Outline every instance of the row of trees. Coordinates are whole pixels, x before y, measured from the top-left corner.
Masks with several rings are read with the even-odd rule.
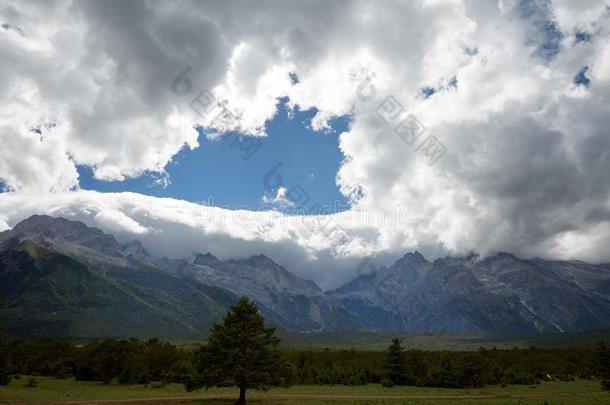
[[[386,352],[352,351],[348,350],[332,351],[303,351],[287,353],[294,375],[294,380],[299,384],[347,384],[380,383],[387,386],[400,385],[447,387],[475,387],[485,385],[508,384],[533,384],[546,379],[567,380],[578,378],[591,379],[601,377],[604,369],[602,355],[607,349],[595,350],[582,348],[560,349],[546,349],[538,348],[505,350],[491,349],[480,349],[474,352],[405,350],[400,340],[395,339]]]
[[[80,348],[68,341],[45,338],[31,340],[3,341],[0,347],[0,385],[10,382],[9,373],[50,375],[61,379],[72,375],[78,380],[95,380],[108,383],[116,379],[120,383],[139,383],[148,386],[152,381],[165,383],[172,382],[184,383],[187,390],[203,387],[220,386],[236,386],[240,389],[239,403],[245,403],[247,389],[265,389],[271,386],[290,384],[290,368],[285,355],[280,349],[280,339],[275,336],[275,329],[266,326],[264,318],[259,315],[256,304],[243,297],[225,316],[222,323],[212,325],[208,342],[193,351],[180,350],[173,344],[155,339],[143,341],[137,339],[121,340],[112,339],[89,343]]]
[[[595,350],[582,348],[564,349],[542,349],[538,348],[505,350],[485,349],[469,352],[405,350],[400,339],[393,339],[386,352],[346,350],[319,350],[285,351],[280,348],[280,340],[275,336],[274,329],[266,326],[255,305],[244,297],[225,316],[222,322],[213,326],[207,343],[192,350],[181,349],[170,343],[154,339],[144,341],[136,339],[96,341],[79,347],[68,341],[47,338],[5,341],[0,346],[0,383],[6,383],[10,374],[38,374],[64,378],[73,375],[76,379],[131,384],[162,384],[172,382],[183,383],[187,390],[213,386],[238,386],[240,391],[240,402],[245,402],[247,389],[264,389],[271,386],[299,384],[337,384],[356,385],[370,383],[380,383],[387,387],[398,385],[409,385],[447,387],[478,387],[490,384],[532,384],[544,379],[598,378],[605,389],[610,389],[610,350],[602,343]]]
[[[8,372],[7,357],[3,350],[1,350],[0,353],[0,385],[5,385],[9,383],[11,378]],[[0,310],[2,310],[5,306],[5,302],[0,298]],[[0,333],[1,335],[2,331],[0,328]]]

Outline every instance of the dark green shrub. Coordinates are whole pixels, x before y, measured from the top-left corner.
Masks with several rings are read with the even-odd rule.
[[[54,377],[61,380],[65,379],[71,376],[72,375],[72,371],[70,368],[64,367],[59,369],[55,372]]]
[[[0,357],[0,385],[6,385],[10,382],[11,378],[8,372],[8,370],[6,366],[6,362],[4,358]]]

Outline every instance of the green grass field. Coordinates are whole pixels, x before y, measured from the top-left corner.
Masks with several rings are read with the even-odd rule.
[[[584,380],[571,382],[545,382],[538,385],[528,386],[519,385],[503,387],[494,386],[477,389],[452,389],[405,387],[386,388],[372,384],[364,386],[296,386],[289,388],[276,388],[266,392],[249,391],[249,401],[253,404],[273,404],[277,405],[300,404],[316,405],[323,404],[352,404],[391,405],[421,403],[430,404],[577,404],[610,404],[610,393],[601,392],[598,382]],[[106,403],[155,404],[175,403],[230,404],[236,400],[237,392],[233,388],[202,390],[186,394],[182,385],[176,384],[155,388],[145,388],[141,385],[133,385],[103,384],[95,382],[77,382],[72,379],[61,380],[45,377],[36,377],[38,387],[25,387],[29,377],[23,376],[18,380],[13,380],[8,386],[0,387],[0,404],[27,403],[34,404],[38,403],[61,404],[79,403],[98,404]]]
[[[375,332],[316,333],[302,334],[280,332],[284,346],[289,349],[348,349],[352,348],[368,350],[386,350],[389,343],[393,337],[401,337],[404,347],[423,350],[452,350],[461,351],[476,350],[482,347],[503,349],[536,347],[553,348],[580,347],[592,347],[603,340],[610,341],[610,331],[603,332],[592,332],[573,334],[566,333],[533,335],[529,336],[502,336],[467,334],[410,334]]]
[[[279,330],[278,335],[282,340],[282,346],[289,350],[321,350],[326,348],[336,350],[355,348],[359,350],[376,351],[384,351],[393,337],[400,337],[403,341],[404,346],[409,349],[467,351],[477,350],[482,347],[504,349],[537,347],[546,348],[593,347],[601,341],[610,341],[610,331],[591,332],[570,334],[566,333],[532,335],[528,336],[504,336],[473,334],[412,334],[385,332],[332,332],[296,333]],[[180,348],[190,350],[200,344],[205,343],[205,339],[189,340],[169,339],[170,342]],[[72,339],[78,345],[84,345],[91,341],[90,339]]]

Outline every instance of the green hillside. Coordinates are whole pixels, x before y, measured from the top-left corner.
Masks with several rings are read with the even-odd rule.
[[[47,249],[30,241],[24,241],[0,254],[0,295],[7,303],[7,307],[0,312],[0,320],[9,334],[28,336],[37,335],[48,335],[78,338],[117,336],[201,337],[206,333],[212,321],[219,318],[237,297],[224,290],[176,278],[158,269],[143,265],[139,267],[95,266]]]

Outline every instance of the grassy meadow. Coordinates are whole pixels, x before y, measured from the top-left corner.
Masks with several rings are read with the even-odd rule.
[[[610,404],[610,393],[600,391],[599,382],[587,380],[577,380],[570,382],[544,382],[535,385],[491,386],[475,389],[461,389],[406,387],[384,388],[377,384],[357,386],[325,385],[295,386],[288,388],[275,388],[265,392],[253,391],[249,393],[249,402],[253,404],[307,404],[311,405],[324,404],[360,404],[391,405],[420,403],[435,404]],[[9,385],[0,387],[0,404],[31,404],[46,403],[50,404],[139,403],[163,404],[168,403],[232,404],[237,396],[237,390],[233,388],[217,388],[186,393],[182,384],[170,384],[163,386],[154,383],[147,388],[142,385],[123,385],[116,383],[105,384],[97,382],[88,382],[76,381],[72,378],[60,379],[49,377],[36,377],[22,376],[11,381]],[[34,387],[27,387],[29,379],[34,377],[38,384]]]
[[[435,350],[467,351],[477,350],[482,347],[504,349],[537,347],[552,348],[583,347],[592,347],[601,341],[610,341],[610,331],[597,332],[544,334],[527,336],[500,336],[476,334],[402,334],[378,332],[370,332],[296,333],[280,331],[279,335],[282,339],[282,343],[284,347],[295,350],[304,349],[329,349],[338,350],[354,348],[358,350],[377,351],[383,351],[387,349],[388,342],[394,337],[400,337],[405,347],[422,350]],[[185,347],[193,346],[194,342],[179,342]]]

